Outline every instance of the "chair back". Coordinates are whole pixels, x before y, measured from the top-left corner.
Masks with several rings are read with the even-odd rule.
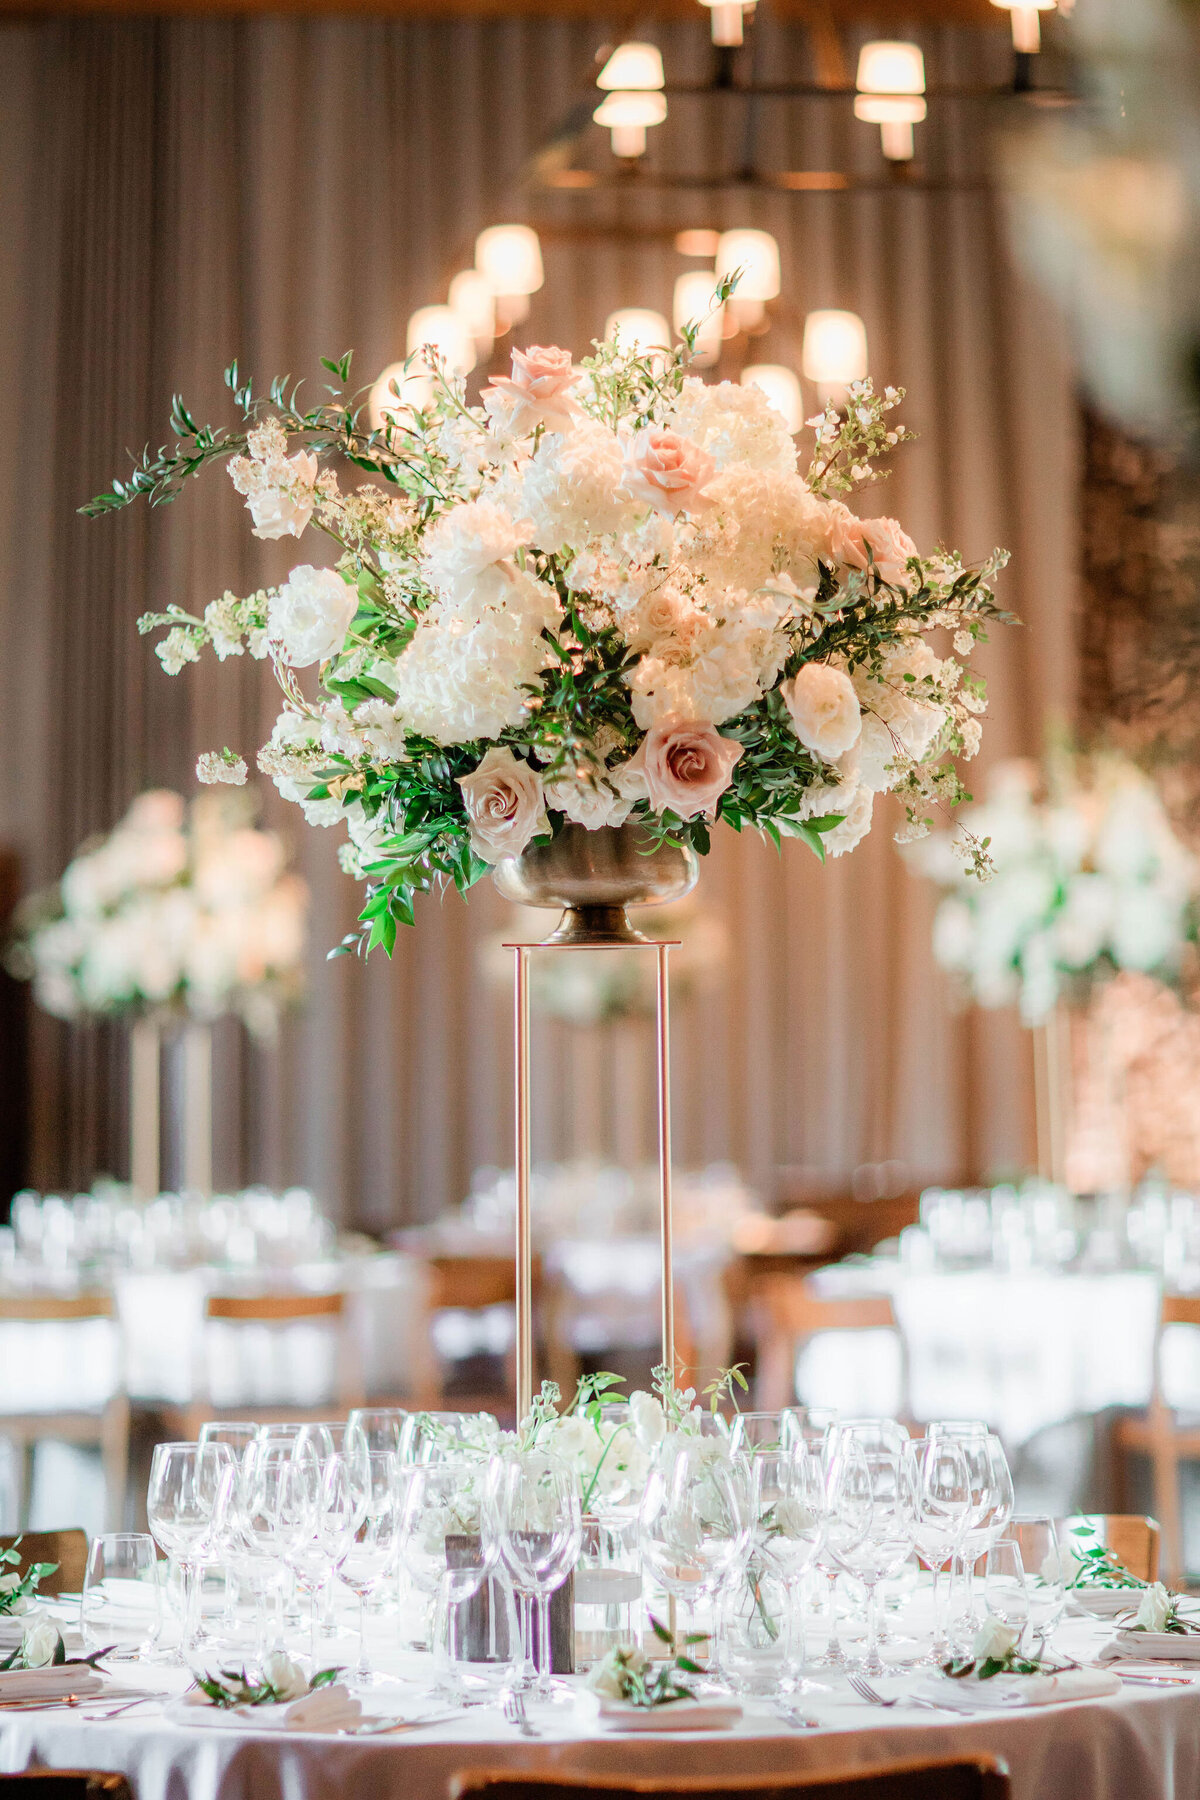
[[[297,1415],[297,1409],[285,1400],[291,1347],[286,1332],[309,1325],[330,1326],[333,1352],[330,1393],[319,1405],[304,1405],[303,1416],[326,1417],[334,1410],[343,1414],[364,1402],[362,1355],[349,1293],[339,1290],[328,1292],[271,1291],[248,1294],[210,1294],[205,1301],[205,1322],[223,1335],[224,1360],[232,1371],[244,1370],[252,1358],[242,1344],[250,1345],[256,1332],[269,1370],[282,1383],[279,1406],[269,1395],[247,1397],[256,1418]],[[215,1402],[234,1415],[244,1408],[239,1400],[219,1395],[220,1382],[213,1384],[222,1343],[206,1335],[204,1354],[206,1365],[202,1386],[208,1404]],[[238,1345],[230,1360],[231,1343]]]
[[[978,1754],[944,1759],[901,1761],[832,1775],[812,1774],[791,1779],[749,1777],[610,1780],[584,1777],[576,1779],[495,1771],[466,1771],[453,1778],[450,1788],[451,1800],[650,1800],[695,1800],[695,1796],[712,1796],[724,1800],[1010,1800],[1011,1788],[1006,1764],[990,1755]]]
[[[0,1294],[0,1322],[33,1323],[111,1319],[115,1316],[112,1296],[101,1291],[67,1296],[48,1294]]]
[[[237,1296],[209,1295],[205,1308],[207,1318],[281,1326],[313,1318],[342,1318],[346,1309],[346,1294],[338,1291],[329,1293],[265,1294]]]
[[[1106,1514],[1072,1516],[1060,1522],[1068,1535],[1080,1527],[1090,1527],[1100,1544],[1111,1550],[1127,1571],[1139,1580],[1149,1582],[1158,1580],[1161,1532],[1158,1523],[1152,1518],[1140,1515]]]
[[[104,1770],[52,1769],[33,1768],[18,1773],[0,1774],[0,1794],[7,1800],[135,1800],[127,1778],[122,1773]]]
[[[1166,1401],[1163,1382],[1163,1344],[1166,1331],[1171,1326],[1200,1327],[1200,1295],[1166,1293],[1162,1296],[1154,1351],[1153,1386],[1149,1412],[1164,1423],[1171,1410]]]
[[[88,1538],[84,1530],[72,1528],[54,1531],[27,1532],[18,1536],[0,1536],[0,1549],[18,1548],[21,1556],[21,1570],[34,1562],[57,1564],[55,1573],[42,1579],[38,1592],[48,1597],[55,1597],[61,1593],[80,1593],[84,1583],[88,1554]]]
[[[757,1405],[772,1410],[791,1403],[795,1396],[795,1363],[802,1346],[815,1335],[831,1331],[847,1332],[885,1330],[894,1334],[899,1344],[901,1367],[901,1415],[907,1411],[907,1351],[890,1297],[881,1295],[827,1297],[815,1293],[804,1276],[772,1275],[762,1282],[754,1302],[759,1321]]]

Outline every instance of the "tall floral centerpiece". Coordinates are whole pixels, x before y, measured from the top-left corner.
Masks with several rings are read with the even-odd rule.
[[[985,698],[968,658],[999,611],[991,584],[1001,553],[972,568],[945,550],[925,557],[893,518],[858,516],[844,500],[907,435],[893,417],[902,392],[855,382],[843,415],[830,407],[812,420],[806,468],[783,420],[755,387],[707,385],[687,372],[695,328],[673,353],[647,354],[604,343],[579,365],[564,348],[514,349],[511,370],[468,406],[463,387],[432,358],[433,400],[417,409],[397,398],[374,424],[362,395],[349,394],[350,356],[324,365],[332,379],[315,406],[278,382],[260,396],[233,366],[225,376],[241,418],[235,427],[202,426],[176,402],[176,447],[151,454],[84,510],[105,513],[142,495],[164,504],[210,461],[225,461],[261,538],[299,537],[311,526],[335,552],[333,566],[302,562],[281,585],[240,598],[227,593],[195,615],[174,604],[139,621],[171,673],[205,652],[271,656],[284,704],[258,765],[316,826],[346,828],[340,861],[367,888],[360,929],[344,947],[391,949],[419,894],[451,883],[464,892],[493,866],[528,857],[564,837],[633,829],[639,848],[707,852],[713,821],[804,841],[820,857],[851,851],[870,828],[877,794],[898,794],[906,837],[925,829],[934,806],[962,795],[952,758],[976,752]],[[202,757],[201,777],[244,782],[246,761],[229,748]],[[343,470],[371,477],[346,489]]]
[[[1109,1185],[1089,1172],[1114,1160],[1087,1148],[1087,1137],[1125,1135],[1122,1087],[1131,998],[1151,985],[1182,990],[1197,932],[1200,867],[1175,834],[1154,783],[1124,757],[1111,753],[1074,756],[1060,751],[1042,769],[1020,759],[1002,763],[992,772],[987,800],[963,813],[961,822],[987,847],[996,872],[985,886],[968,880],[951,835],[936,833],[910,852],[916,866],[944,890],[934,922],[934,956],[955,976],[965,997],[987,1009],[1017,1003],[1022,1020],[1037,1032],[1042,1169],[1060,1175],[1073,1164],[1076,1185]],[[1074,1054],[1069,1043],[1069,1013],[1080,1021]]]
[[[279,836],[256,826],[251,796],[226,792],[200,795],[188,805],[173,791],[155,790],[140,794],[110,834],[83,846],[55,887],[24,902],[8,960],[15,972],[30,979],[39,1005],[60,1018],[113,1016],[131,1021],[132,1183],[143,1195],[157,1191],[159,1160],[159,1072],[161,1028],[170,1021],[185,1025],[185,1180],[204,1190],[211,1188],[211,1086],[209,1026],[232,1013],[259,1037],[273,1035],[281,1008],[300,992],[308,891],[300,876],[286,872],[286,853]]]

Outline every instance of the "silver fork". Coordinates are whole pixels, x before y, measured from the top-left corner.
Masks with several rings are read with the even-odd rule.
[[[886,1708],[892,1708],[900,1705],[911,1706],[944,1712],[953,1712],[957,1709],[948,1708],[921,1696],[885,1697],[864,1677],[856,1673],[851,1673],[848,1678],[850,1686],[859,1697],[870,1705]]]
[[[515,1727],[524,1737],[536,1737],[541,1735],[528,1719],[523,1696],[515,1690],[510,1690],[505,1693],[503,1701],[503,1711],[506,1721]]]

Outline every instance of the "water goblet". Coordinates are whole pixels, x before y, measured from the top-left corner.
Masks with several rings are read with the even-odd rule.
[[[749,1467],[744,1458],[733,1456],[726,1436],[674,1433],[661,1446],[648,1479],[639,1513],[639,1540],[643,1561],[671,1598],[683,1604],[690,1635],[695,1635],[695,1609],[698,1599],[714,1598],[728,1577],[743,1564],[749,1548],[751,1503]]]
[[[400,1460],[407,1464],[425,1464],[439,1460],[460,1461],[475,1458],[486,1460],[490,1455],[500,1430],[494,1415],[485,1412],[469,1413],[446,1411],[426,1411],[410,1415],[405,1422],[400,1450]]]
[[[753,1457],[762,1451],[776,1452],[789,1450],[803,1441],[803,1409],[798,1407],[786,1407],[775,1411],[753,1412],[737,1412],[729,1428],[730,1445],[734,1453],[744,1453]]]
[[[824,1538],[823,1477],[819,1458],[801,1444],[789,1452],[758,1451],[751,1461],[753,1484],[751,1560],[760,1562],[782,1584],[785,1600],[785,1628],[782,1657],[785,1684],[794,1692],[812,1691],[824,1685],[805,1679],[805,1645],[802,1609],[796,1597],[806,1574],[813,1565]]]
[[[1018,1644],[1029,1623],[1030,1611],[1027,1583],[1020,1547],[1012,1538],[1002,1538],[992,1544],[987,1553],[985,1568],[985,1593],[987,1614],[1014,1628],[1018,1634]]]
[[[853,1436],[840,1436],[829,1474],[827,1539],[840,1566],[863,1583],[867,1593],[867,1648],[859,1667],[866,1676],[878,1676],[886,1672],[879,1651],[877,1587],[882,1580],[897,1573],[912,1551],[916,1532],[916,1504],[911,1459],[887,1450],[864,1451]]]
[[[965,1534],[972,1505],[972,1488],[965,1455],[960,1441],[944,1436],[911,1443],[905,1450],[910,1462],[916,1497],[916,1524],[915,1549],[932,1571],[933,1643],[927,1660],[939,1666],[951,1655],[939,1582],[942,1570],[950,1563]]]

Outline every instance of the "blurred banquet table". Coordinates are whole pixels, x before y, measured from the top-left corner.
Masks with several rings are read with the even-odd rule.
[[[1127,1686],[1110,1699],[973,1714],[960,1719],[898,1706],[885,1712],[855,1700],[840,1676],[833,1691],[806,1695],[803,1710],[818,1720],[818,1729],[789,1729],[765,1702],[748,1705],[742,1724],[729,1731],[618,1734],[602,1731],[571,1706],[533,1710],[539,1737],[526,1739],[504,1723],[497,1707],[478,1707],[456,1719],[391,1735],[362,1738],[288,1734],[239,1722],[221,1727],[184,1725],[164,1716],[157,1702],[104,1721],[87,1717],[91,1701],[75,1709],[0,1714],[0,1768],[13,1773],[34,1764],[119,1770],[129,1775],[138,1800],[321,1800],[357,1793],[378,1800],[447,1800],[450,1781],[457,1772],[486,1767],[576,1777],[779,1777],[838,1772],[889,1760],[984,1751],[1005,1759],[1012,1773],[1014,1800],[1160,1800],[1200,1792],[1200,1693],[1191,1686]],[[1073,1621],[1061,1629],[1055,1644],[1067,1653],[1094,1655],[1108,1632],[1091,1622]],[[367,1710],[419,1713],[414,1693],[373,1689]],[[883,1681],[886,1691],[904,1693],[903,1681]]]

